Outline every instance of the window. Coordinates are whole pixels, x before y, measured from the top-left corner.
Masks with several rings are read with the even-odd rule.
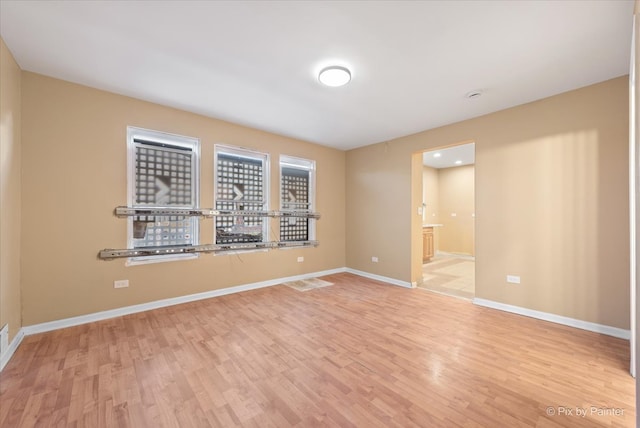
[[[198,199],[200,143],[198,139],[142,129],[133,127],[127,127],[129,177],[128,205],[135,208],[198,208],[199,203]],[[129,219],[128,238],[129,248],[140,248],[174,246],[189,246],[198,244],[198,217],[172,216],[136,216]],[[193,254],[181,255],[168,257],[148,256],[129,260],[133,262],[142,262],[172,260],[179,258],[192,258],[198,256]]]
[[[281,208],[283,212],[292,211],[310,213],[314,212],[315,186],[315,162],[310,160],[302,159],[286,156],[280,156],[280,178]],[[280,241],[305,241],[315,239],[315,220],[311,218],[291,216],[280,218]]]
[[[221,211],[268,211],[269,168],[268,155],[263,153],[221,145],[215,145],[215,209]],[[268,241],[268,218],[258,216],[224,215],[215,217],[215,244],[235,244]]]

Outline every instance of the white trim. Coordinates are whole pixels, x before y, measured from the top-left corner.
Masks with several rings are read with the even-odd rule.
[[[164,263],[173,261],[188,260],[195,259],[199,258],[200,254],[197,253],[193,254],[175,254],[166,256],[160,255],[145,256],[135,257],[130,257],[126,259],[124,263],[125,267],[131,267],[140,265],[144,265],[158,263]],[[132,246],[128,247],[132,249]]]
[[[344,272],[351,273],[360,276],[384,282],[394,285],[399,286],[406,288],[414,288],[412,283],[388,277],[378,275],[362,271],[349,268],[345,268]]]
[[[332,274],[345,272],[345,268],[339,268],[330,270],[323,271],[264,281],[193,294],[166,299],[104,311],[59,320],[37,324],[23,327],[24,333],[28,335],[36,334],[79,325],[112,318],[180,304],[190,302],[256,289],[277,285],[284,282],[301,280],[319,276],[323,276]]]
[[[214,211],[218,209],[218,190],[219,184],[218,167],[219,155],[224,155],[238,157],[249,160],[262,162],[262,187],[263,197],[262,210],[267,211],[269,210],[271,186],[271,154],[247,148],[218,143],[214,144],[213,171],[214,176],[213,185]],[[262,218],[262,242],[269,242],[270,222]],[[214,218],[213,244],[218,244],[217,238],[216,227],[217,222]],[[243,201],[247,204],[258,204],[258,201]]]
[[[200,199],[200,170],[201,144],[199,138],[140,128],[127,125],[127,205],[131,207],[137,206],[136,201],[136,139],[159,143],[182,148],[189,149],[192,154],[191,160],[193,185],[191,189],[192,204],[183,207],[198,208]],[[125,267],[183,260],[196,259],[200,254],[176,254],[168,256],[151,256],[131,257],[126,260]],[[134,248],[133,225],[134,217],[128,217],[127,222],[127,248]],[[191,217],[192,227],[192,244],[197,245],[200,241],[199,221]],[[168,147],[164,150],[173,150]]]
[[[637,149],[636,122],[637,118],[636,112],[638,100],[636,98],[637,72],[635,65],[636,59],[636,36],[636,17],[634,16],[632,27],[632,34],[630,62],[629,87],[629,109],[630,113],[629,122],[629,196],[630,230],[629,236],[630,240],[630,324],[631,328],[630,351],[630,372],[633,377],[636,377],[637,364],[636,347],[636,324],[637,310],[636,306],[637,280],[637,229],[638,221],[637,212],[638,198],[637,193],[638,189],[636,176],[638,166]]]
[[[290,281],[294,281],[345,272],[406,288],[413,288],[411,283],[350,268],[343,267],[334,269],[298,275],[231,287],[140,304],[74,317],[22,327],[11,342],[6,352],[0,356],[0,371],[2,371],[15,352],[25,336],[76,326],[88,323],[175,305],[277,285]],[[631,331],[613,327],[589,322],[493,301],[479,298],[475,298],[471,301],[476,305],[500,310],[590,331],[628,340]]]
[[[0,373],[12,357],[15,352],[26,334],[24,328],[21,328],[11,342],[8,347],[6,351],[0,357]]]
[[[280,208],[284,210],[285,206],[283,195],[282,196],[283,167],[291,168],[308,171],[309,175],[308,190],[307,207],[306,209],[312,212],[315,212],[316,206],[316,161],[308,159],[300,158],[281,154],[279,160],[279,177],[280,197]],[[308,240],[316,240],[316,219],[308,219]]]
[[[479,298],[474,298],[472,302],[476,305],[504,311],[526,316],[572,327],[607,335],[628,340],[630,339],[630,330],[623,329],[571,318],[554,314],[502,303]]]

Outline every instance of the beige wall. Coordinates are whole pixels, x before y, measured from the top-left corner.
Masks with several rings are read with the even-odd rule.
[[[427,166],[423,166],[423,175],[422,179],[423,189],[423,197],[422,201],[427,205],[424,208],[423,223],[428,224],[440,224],[439,209],[439,190],[438,169],[432,168]],[[440,248],[440,228],[437,226],[434,230],[434,252],[437,252]]]
[[[424,212],[423,221],[425,223],[439,223],[439,207],[438,203],[439,197],[439,192],[438,169],[432,168],[427,166],[423,166],[423,175],[422,179],[423,185],[423,202],[426,204]]]
[[[628,171],[628,76],[615,79],[488,115],[379,144],[347,151],[347,265],[352,268],[406,281],[417,281],[420,276],[421,254],[415,250],[422,218],[414,214],[421,203],[421,184],[413,182],[411,170],[418,152],[471,141],[476,142],[476,297],[621,328],[629,328]],[[521,275],[521,285],[506,284],[506,274]],[[378,255],[381,263],[371,264],[370,255]]]
[[[20,190],[21,182],[21,72],[12,55],[2,39],[0,39],[0,184],[0,327],[9,324],[9,340],[13,339],[22,325],[21,310],[20,267],[21,229],[21,195]]]
[[[345,153],[340,151],[97,90],[23,71],[22,78],[23,213],[22,266],[23,321],[28,325],[167,298],[345,266]],[[201,174],[200,203],[202,207],[213,207],[213,152],[215,143],[225,143],[267,152],[271,155],[271,209],[278,208],[278,156],[282,154],[317,160],[317,209],[323,216],[316,224],[320,247],[227,255],[201,255],[200,259],[125,267],[125,260],[103,261],[96,259],[100,248],[126,248],[126,221],[113,216],[115,206],[126,205],[126,129],[128,125],[201,138]],[[201,220],[201,243],[213,242],[213,221]],[[113,289],[113,280],[130,279],[130,288]],[[296,263],[297,256],[304,256],[304,263]]]
[[[439,220],[443,227],[437,228],[439,235],[439,250],[445,252],[466,255],[474,255],[474,215],[475,211],[474,196],[474,165],[438,169]]]

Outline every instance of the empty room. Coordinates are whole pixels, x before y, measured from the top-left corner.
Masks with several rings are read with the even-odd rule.
[[[636,427],[637,291],[640,160],[637,71],[640,2],[633,1],[30,1],[0,0],[0,427]],[[470,147],[470,160],[455,157]]]

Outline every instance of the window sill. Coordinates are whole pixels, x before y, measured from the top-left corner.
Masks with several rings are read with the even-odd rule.
[[[150,264],[176,261],[196,259],[199,258],[199,254],[195,253],[196,254],[180,254],[164,256],[165,255],[157,255],[141,257],[136,257],[128,258],[124,265],[128,267],[133,266]]]

